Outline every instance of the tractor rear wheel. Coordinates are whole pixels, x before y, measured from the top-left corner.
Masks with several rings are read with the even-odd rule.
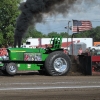
[[[71,67],[71,61],[68,55],[64,53],[61,51],[56,51],[50,54],[49,55],[46,60],[45,63],[45,68],[47,73],[52,76],[59,76],[66,75],[69,71]]]
[[[14,63],[8,63],[6,66],[6,71],[8,75],[14,76],[17,72],[18,68],[16,64]]]

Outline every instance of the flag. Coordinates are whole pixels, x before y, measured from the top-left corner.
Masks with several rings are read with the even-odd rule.
[[[72,30],[74,33],[83,32],[81,31],[91,30],[92,29],[92,25],[91,21],[85,20],[73,20],[73,25]]]

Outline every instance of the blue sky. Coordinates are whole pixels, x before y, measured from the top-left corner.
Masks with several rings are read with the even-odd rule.
[[[37,30],[42,32],[43,34],[47,34],[54,31],[54,32],[58,32],[58,33],[62,32],[66,32],[68,30],[64,27],[68,25],[68,20],[69,21],[72,21],[72,19],[81,20],[89,20],[93,23],[92,24],[93,27],[100,26],[100,0],[77,0],[77,2],[69,9],[69,13],[68,13],[64,15],[59,15],[61,14],[54,16],[44,15],[44,22],[42,23],[38,23],[36,24],[36,28]],[[69,25],[72,26],[72,22],[70,22],[70,24]],[[70,31],[69,34],[72,34],[72,31]]]

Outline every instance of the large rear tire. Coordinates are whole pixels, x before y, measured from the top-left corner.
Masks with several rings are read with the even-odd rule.
[[[17,72],[18,68],[16,64],[14,63],[8,63],[6,66],[6,71],[8,75],[14,76]]]
[[[49,55],[46,60],[45,63],[45,68],[48,75],[55,76],[59,76],[66,75],[69,71],[71,67],[71,61],[68,55],[64,53],[61,51],[56,51],[50,54]]]

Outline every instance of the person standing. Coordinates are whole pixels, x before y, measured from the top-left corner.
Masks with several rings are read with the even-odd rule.
[[[83,51],[81,47],[78,51],[78,55],[81,55]]]

